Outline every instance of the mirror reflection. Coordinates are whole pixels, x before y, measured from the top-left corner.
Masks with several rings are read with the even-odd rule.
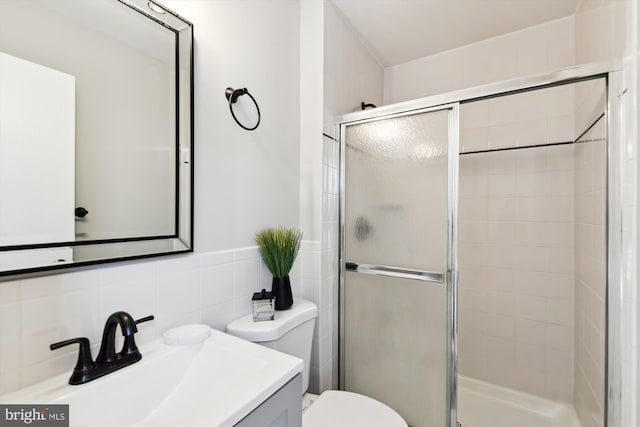
[[[0,6],[3,24],[0,28],[0,272],[51,265],[92,262],[113,258],[144,256],[157,253],[188,250],[190,245],[190,166],[191,132],[182,128],[190,126],[190,85],[191,25],[160,8],[151,11],[146,1],[87,0],[2,0]],[[159,240],[172,238],[180,240],[130,245],[124,243],[137,240]],[[119,243],[108,248],[100,247],[99,243]],[[165,14],[170,24],[158,21]]]

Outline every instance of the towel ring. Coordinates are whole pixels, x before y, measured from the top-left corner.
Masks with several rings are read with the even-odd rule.
[[[260,124],[261,116],[260,110],[256,100],[248,91],[246,88],[239,89],[235,89],[228,87],[225,91],[225,96],[229,102],[229,108],[232,116],[235,121],[239,126],[248,131],[252,131],[256,129]],[[256,124],[252,127],[248,127],[242,124],[237,118],[234,112],[233,107],[237,100],[241,95],[248,95],[253,102],[256,108],[258,115],[258,119]]]

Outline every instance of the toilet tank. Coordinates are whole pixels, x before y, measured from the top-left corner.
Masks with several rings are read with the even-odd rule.
[[[275,312],[275,317],[273,321],[254,322],[252,314],[237,319],[227,325],[226,329],[227,333],[300,358],[304,361],[303,372],[303,393],[307,390],[309,382],[311,352],[314,328],[317,315],[317,306],[312,302],[297,298],[290,309]]]

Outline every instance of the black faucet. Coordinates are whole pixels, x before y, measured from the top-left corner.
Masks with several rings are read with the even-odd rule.
[[[77,363],[69,380],[69,384],[76,385],[85,383],[139,361],[142,357],[135,343],[134,335],[137,331],[137,324],[154,319],[153,315],[136,320],[123,310],[110,315],[106,322],[103,334],[101,347],[95,362],[92,360],[88,338],[75,338],[51,344],[49,349],[53,350],[75,343],[80,344]],[[115,334],[117,326],[121,328],[124,338],[124,343],[120,352],[116,354],[115,347]]]

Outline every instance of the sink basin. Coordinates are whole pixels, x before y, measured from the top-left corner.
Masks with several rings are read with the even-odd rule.
[[[302,360],[249,342],[212,329],[210,337],[201,343],[181,346],[167,345],[160,339],[139,347],[144,359],[137,363],[83,385],[72,386],[67,383],[70,372],[52,378],[16,392],[0,396],[0,404],[69,404],[70,426],[188,426],[192,425],[225,426],[234,425],[300,372],[303,364]]]

